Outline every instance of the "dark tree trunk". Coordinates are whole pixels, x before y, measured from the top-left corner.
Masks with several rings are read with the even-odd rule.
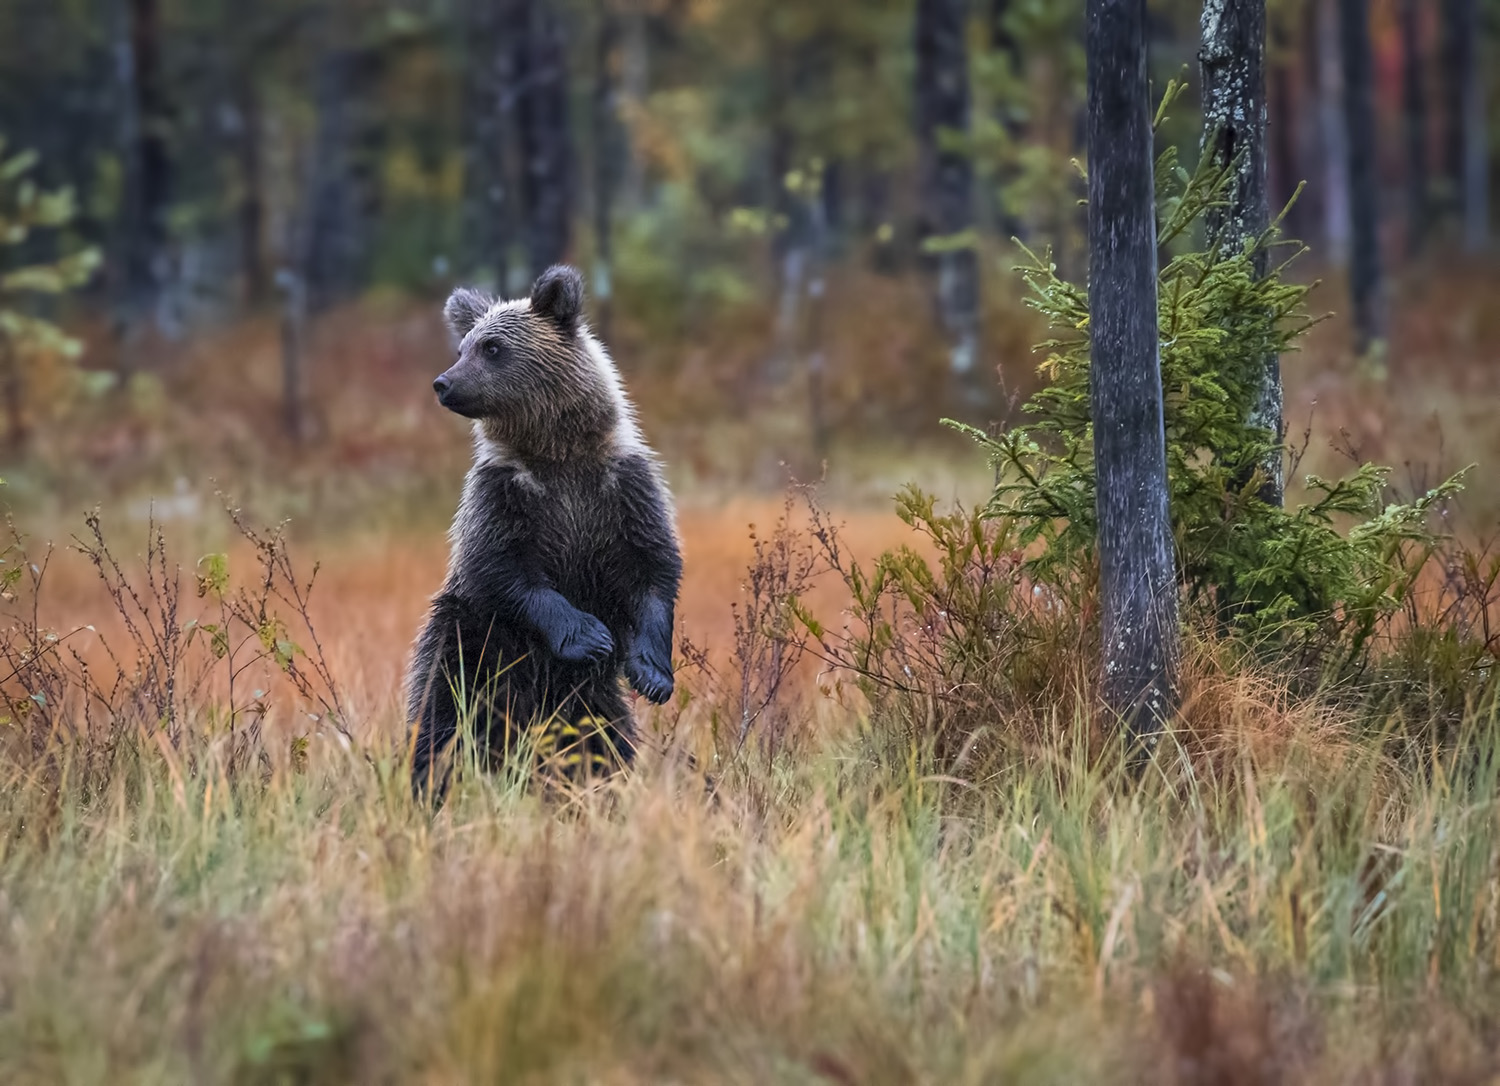
[[[1200,56],[1204,102],[1204,151],[1220,167],[1233,169],[1226,207],[1210,209],[1207,218],[1208,237],[1230,251],[1239,251],[1262,236],[1268,228],[1265,53],[1266,25],[1265,0],[1206,0],[1202,11]],[[1283,395],[1278,355],[1266,356],[1256,401],[1248,421],[1250,425],[1270,432],[1277,439],[1277,448],[1260,466],[1265,478],[1259,494],[1268,504],[1282,505],[1284,482],[1280,441],[1283,431]],[[1268,254],[1261,248],[1253,257],[1255,275],[1265,276]]]
[[[1341,56],[1344,76],[1345,121],[1348,134],[1348,172],[1350,199],[1351,251],[1350,280],[1357,353],[1364,355],[1376,347],[1383,335],[1380,300],[1381,276],[1378,237],[1378,184],[1373,73],[1367,0],[1339,0]]]
[[[169,272],[167,217],[171,192],[171,163],[167,140],[169,120],[161,75],[159,14],[156,0],[125,0],[116,8],[116,64],[123,193],[118,242],[117,268],[119,309],[127,334],[145,320],[160,298]]]
[[[1340,58],[1338,0],[1311,0],[1316,6],[1316,46],[1319,130],[1323,169],[1321,183],[1324,238],[1329,262],[1341,265],[1349,260],[1350,235],[1348,134],[1346,129],[1343,90],[1344,80]]]
[[[513,203],[507,151],[512,137],[515,96],[515,56],[504,27],[514,13],[514,0],[468,0],[465,20],[464,189],[461,275],[491,279],[497,291],[506,292],[510,286],[510,251],[514,235]]]
[[[1489,153],[1484,72],[1479,60],[1482,32],[1478,0],[1462,0],[1463,38],[1467,43],[1462,72],[1462,176],[1461,195],[1465,250],[1476,253],[1486,249],[1489,239]]]
[[[1011,76],[1019,87],[1025,79],[1025,59],[1021,44],[1009,26],[1009,17],[1015,5],[1013,0],[991,0],[988,21],[989,41],[992,49],[1005,57]],[[998,121],[1006,133],[1012,147],[1020,148],[1026,140],[1025,123],[1021,120],[1022,112],[1013,102],[1000,103]],[[1024,241],[1028,232],[1022,218],[1004,205],[1003,193],[997,192],[994,196],[997,206],[998,223],[1003,236],[1020,238]],[[1009,164],[997,179],[1002,187],[1014,179],[1017,170]]]
[[[143,244],[138,252],[136,273],[140,282],[149,284],[154,294],[161,289],[167,276],[167,217],[171,196],[171,164],[168,146],[169,119],[161,72],[161,30],[157,0],[131,0],[133,49],[135,68],[135,91],[139,118],[140,194],[139,211],[144,232]]]
[[[950,344],[950,368],[967,394],[976,392],[979,321],[979,270],[973,235],[973,171],[970,156],[947,145],[953,136],[967,134],[970,127],[970,99],[966,39],[967,0],[917,0],[914,33],[916,65],[914,95],[922,181],[921,235],[937,243],[937,310]]]
[[[236,71],[234,93],[240,126],[236,148],[242,191],[237,212],[242,279],[245,302],[252,307],[265,299],[268,285],[268,277],[263,246],[264,214],[265,208],[262,169],[262,120],[259,94],[251,64],[242,62]]]
[[[334,32],[319,55],[315,74],[314,97],[317,125],[308,165],[299,268],[306,290],[308,312],[316,315],[354,291],[360,283],[365,259],[365,231],[368,197],[356,168],[357,80],[364,57],[346,42],[348,35]]]
[[[1157,733],[1175,709],[1180,648],[1177,584],[1168,506],[1164,420],[1157,323],[1157,257],[1154,197],[1152,110],[1147,71],[1145,0],[1087,0],[1089,284],[1091,352],[1091,400],[1097,480],[1098,541],[1102,603],[1101,698],[1146,753],[1154,748]]]
[[[1441,12],[1442,38],[1441,90],[1443,101],[1443,179],[1446,192],[1445,209],[1457,212],[1461,210],[1465,155],[1464,146],[1465,92],[1470,79],[1469,71],[1474,65],[1474,43],[1468,32],[1468,11],[1472,0],[1443,0]]]
[[[1402,53],[1403,113],[1406,148],[1407,230],[1407,254],[1411,258],[1423,250],[1429,223],[1427,151],[1428,133],[1428,114],[1424,81],[1424,64],[1422,0],[1400,0],[1400,34]]]
[[[570,241],[572,208],[576,189],[574,184],[565,43],[554,0],[517,0],[522,16],[516,20],[516,76],[519,89],[517,115],[522,160],[521,183],[527,228],[526,247],[532,277],[567,257]]]
[[[597,0],[598,25],[595,60],[596,64],[592,103],[592,127],[594,164],[594,226],[595,258],[592,292],[600,334],[608,338],[613,306],[613,226],[614,206],[625,150],[619,117],[620,93],[618,78],[620,55],[620,21],[609,0]]]

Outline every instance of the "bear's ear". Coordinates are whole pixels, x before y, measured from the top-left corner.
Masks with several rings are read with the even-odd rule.
[[[493,300],[479,291],[469,288],[460,287],[455,289],[448,298],[444,308],[444,319],[456,340],[462,340],[478,321],[493,305]]]
[[[556,265],[543,272],[536,281],[532,289],[530,302],[532,311],[550,320],[563,332],[572,335],[577,329],[582,309],[584,290],[582,275],[575,269],[564,265]]]

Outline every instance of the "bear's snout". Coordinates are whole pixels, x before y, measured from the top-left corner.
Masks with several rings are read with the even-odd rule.
[[[471,380],[465,380],[465,373],[455,373],[453,368],[437,377],[432,384],[440,405],[455,413],[468,418],[478,417],[480,413],[481,399]]]

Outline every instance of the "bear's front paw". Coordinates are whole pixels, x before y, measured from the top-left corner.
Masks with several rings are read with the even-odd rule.
[[[672,695],[674,688],[674,679],[669,669],[662,668],[641,656],[633,654],[625,663],[626,676],[633,688],[654,704],[664,704]]]
[[[597,662],[609,655],[613,648],[613,640],[607,627],[595,617],[579,611],[578,618],[566,627],[552,648],[554,652],[560,659],[573,663]]]

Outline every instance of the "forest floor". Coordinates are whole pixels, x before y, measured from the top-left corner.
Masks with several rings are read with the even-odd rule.
[[[1371,722],[1331,698],[1293,698],[1278,679],[1233,665],[1212,640],[1190,645],[1184,716],[1152,773],[1133,778],[1104,747],[1086,695],[1027,707],[992,725],[1032,736],[981,772],[933,760],[921,704],[873,706],[811,654],[787,665],[752,646],[755,569],[783,588],[809,543],[798,505],[781,498],[788,474],[819,477],[795,383],[736,413],[712,391],[743,356],[668,368],[644,360],[630,376],[650,435],[665,452],[678,493],[687,573],[677,623],[688,644],[670,706],[639,709],[648,744],[635,772],[584,786],[534,787],[524,766],[465,778],[435,817],[409,800],[399,690],[408,647],[446,562],[444,531],[468,451],[463,425],[433,412],[425,385],[442,361],[432,314],[366,304],[321,329],[319,435],[304,451],[278,451],[273,325],[198,341],[129,403],[79,404],[90,424],[60,426],[5,474],[29,554],[39,559],[46,539],[92,538],[77,512],[98,503],[104,533],[137,597],[103,591],[97,568],[76,546],[55,551],[33,615],[28,576],[12,587],[12,638],[32,621],[91,666],[112,722],[75,737],[85,702],[77,690],[46,704],[12,694],[0,749],[0,1080],[8,1082],[789,1082],[1486,1082],[1500,1075],[1500,744],[1490,704],[1459,714],[1456,741],[1411,768],[1390,753],[1406,721]],[[1483,293],[1444,279],[1403,307],[1383,373],[1343,356],[1333,321],[1287,366],[1289,430],[1312,418],[1305,469],[1335,471],[1347,451],[1391,463],[1403,490],[1500,453],[1492,390],[1500,323]],[[889,496],[906,481],[972,504],[986,497],[988,468],[932,424],[859,422],[858,405],[921,367],[896,328],[834,331],[878,357],[835,371],[835,430],[822,498],[857,558],[921,540],[891,512]],[[307,610],[270,598],[280,624],[240,625],[227,662],[207,635],[163,653],[155,626],[222,623],[223,598],[263,599],[264,565],[217,507],[219,487],[258,525],[289,515],[294,584],[320,566]],[[1480,472],[1459,529],[1478,540],[1493,531],[1500,495]],[[150,517],[159,524],[180,597],[142,573]],[[298,695],[279,669],[282,638],[327,667]],[[1087,648],[1057,644],[1056,680],[1076,695],[1089,689]],[[811,609],[833,626],[848,596],[827,574],[806,593]],[[740,722],[785,666],[747,738]],[[904,411],[941,413],[916,392]],[[338,727],[318,702],[337,696]],[[872,313],[910,303],[874,297]]]

